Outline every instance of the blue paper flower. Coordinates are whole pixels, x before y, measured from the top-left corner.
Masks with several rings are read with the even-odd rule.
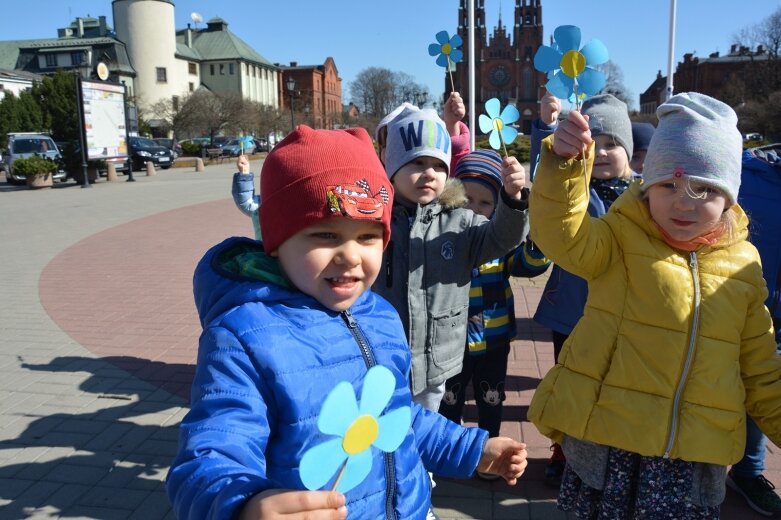
[[[605,73],[592,67],[608,61],[608,51],[601,41],[594,39],[578,50],[581,40],[581,31],[577,26],[565,25],[556,28],[554,32],[554,42],[552,46],[541,46],[537,51],[534,58],[534,65],[537,70],[547,73],[549,80],[546,85],[546,89],[560,99],[570,99],[577,88],[577,94],[593,95],[599,92],[606,82]]]
[[[344,493],[360,484],[370,472],[375,448],[387,452],[395,451],[400,445],[408,431],[411,423],[411,410],[409,405],[381,414],[390,401],[396,386],[395,378],[389,369],[379,365],[371,368],[366,374],[361,393],[360,406],[356,401],[354,390],[350,382],[342,381],[328,394],[322,406],[317,425],[322,433],[338,437],[310,448],[303,455],[299,468],[301,480],[307,489],[316,490],[323,488],[337,473],[343,464],[344,468],[336,490]]]
[[[454,34],[451,39],[446,31],[441,31],[436,34],[436,39],[438,43],[433,43],[429,45],[428,50],[430,56],[438,56],[436,60],[436,64],[449,69],[451,63],[458,63],[463,57],[463,53],[459,48],[463,43],[462,39],[458,34]]]
[[[489,143],[492,148],[499,150],[502,144],[508,145],[514,141],[518,134],[517,130],[509,126],[518,120],[520,115],[517,109],[514,105],[509,104],[500,112],[501,106],[500,101],[496,98],[492,98],[485,103],[485,110],[488,115],[482,114],[479,117],[479,126],[482,133],[487,134],[490,132],[489,139]]]

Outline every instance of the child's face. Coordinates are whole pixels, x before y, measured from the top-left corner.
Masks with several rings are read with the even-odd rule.
[[[478,182],[468,181],[463,183],[467,199],[467,208],[478,214],[490,219],[493,214],[496,204],[494,198],[493,193],[489,188]]]
[[[635,150],[629,163],[630,168],[637,173],[642,173],[643,169],[644,161],[648,150]]]
[[[685,242],[706,234],[718,225],[724,211],[730,205],[727,197],[719,190],[699,182],[685,179],[663,182],[650,186],[647,191],[650,212],[654,221],[673,239]],[[688,182],[690,189],[685,188]]]
[[[426,156],[420,156],[402,166],[393,177],[392,182],[394,186],[396,197],[401,196],[411,202],[423,205],[430,203],[442,193],[447,179],[447,169],[445,164],[437,158]]]
[[[330,310],[342,311],[347,309],[376,281],[382,261],[383,247],[383,227],[381,223],[347,218],[335,218],[322,221],[306,228],[287,239],[276,252],[284,272],[298,289],[314,298]]]
[[[609,179],[622,176],[627,168],[628,159],[625,149],[616,142],[611,136],[602,134],[594,138],[595,144],[595,155],[592,173],[592,178],[599,179]]]

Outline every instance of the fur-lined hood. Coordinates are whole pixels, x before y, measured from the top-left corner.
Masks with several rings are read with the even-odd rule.
[[[438,198],[439,202],[444,208],[451,209],[455,208],[466,207],[468,201],[466,195],[465,190],[461,181],[454,178],[448,178],[443,191]]]

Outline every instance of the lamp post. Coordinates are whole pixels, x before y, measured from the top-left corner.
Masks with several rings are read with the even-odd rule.
[[[294,113],[294,109],[293,102],[296,86],[296,82],[294,78],[290,77],[286,80],[286,86],[289,93],[290,99],[291,124],[291,132],[295,129]]]
[[[82,167],[82,173],[83,179],[81,188],[91,188],[88,177],[87,152],[87,146],[84,121],[83,116],[83,95],[82,78],[89,75],[90,69],[90,64],[83,60],[77,67],[76,82],[76,96],[78,123],[79,140],[81,153]]]

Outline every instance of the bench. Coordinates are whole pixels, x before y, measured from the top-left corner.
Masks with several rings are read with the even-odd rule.
[[[217,161],[221,163],[224,158],[225,160],[225,155],[223,154],[223,150],[220,148],[207,148],[206,151],[207,158],[211,161]]]

